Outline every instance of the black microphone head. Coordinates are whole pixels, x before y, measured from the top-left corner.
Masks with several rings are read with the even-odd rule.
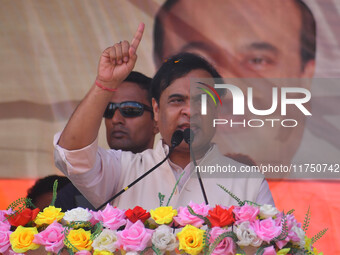
[[[179,130],[176,130],[173,134],[171,140],[171,147],[173,148],[177,146],[182,142],[183,138],[183,131]]]
[[[194,140],[194,131],[193,133],[192,129],[188,128],[186,128],[183,133],[184,141],[188,144],[190,145]]]

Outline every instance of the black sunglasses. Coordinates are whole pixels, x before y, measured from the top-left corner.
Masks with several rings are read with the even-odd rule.
[[[128,118],[137,117],[143,115],[145,109],[145,111],[153,112],[153,110],[151,107],[141,103],[133,101],[125,101],[127,102],[116,103],[110,102],[107,107],[104,113],[104,118],[109,118],[110,120],[113,116],[117,108],[118,108],[122,116]]]

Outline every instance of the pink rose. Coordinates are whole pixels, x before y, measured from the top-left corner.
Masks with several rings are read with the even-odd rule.
[[[116,230],[120,227],[125,225],[126,224],[126,220],[125,211],[119,209],[111,206],[112,205],[107,204],[107,205],[103,211],[99,211],[97,212],[91,211],[92,214],[95,221],[96,222],[100,221],[103,222],[103,226],[112,230]]]
[[[7,215],[13,214],[13,213],[12,209],[8,209],[10,210],[0,210],[0,222],[5,223],[6,223],[10,224],[6,216]]]
[[[49,252],[57,253],[62,249],[64,245],[63,242],[65,237],[63,231],[64,233],[64,229],[62,225],[55,221],[53,223],[49,225],[46,229],[38,234],[35,235],[33,242],[41,245],[45,246],[45,250]]]
[[[11,227],[10,223],[7,221],[0,221],[0,231],[9,231]]]
[[[264,251],[262,255],[276,255],[276,252],[273,246],[271,246],[266,248],[265,247]]]
[[[10,230],[11,226],[10,224],[7,220],[5,216],[5,213],[6,215],[8,211],[0,211],[0,253],[5,253],[3,252],[7,251],[10,246],[10,242],[9,237],[12,232]]]
[[[149,229],[146,229],[143,223],[139,220],[137,222],[133,223],[128,220],[125,229],[117,232],[117,239],[116,246],[118,249],[122,249],[126,251],[141,251],[145,249],[150,243],[153,231]]]
[[[230,237],[226,237],[219,243],[213,252],[212,255],[216,255],[220,254],[227,255],[232,255],[236,253],[236,246],[232,238]],[[210,234],[210,238],[209,242],[212,243],[218,238],[218,236],[228,231],[219,227],[213,227],[211,230]]]
[[[76,252],[75,255],[91,255],[91,252],[87,250],[83,250]]]
[[[257,220],[251,223],[251,225],[253,228],[255,232],[263,241],[267,241],[269,244],[270,240],[271,240],[276,237],[281,233],[281,227],[276,225],[275,221],[271,218],[268,218],[264,220]]]
[[[189,211],[187,207],[179,207],[178,211],[178,215],[174,218],[175,221],[182,226],[188,225],[189,224],[194,226],[198,228],[202,226],[204,222],[205,221],[196,216],[192,215]],[[189,205],[193,210],[196,214],[202,215],[203,217],[207,216],[210,209],[209,205],[204,204],[206,203],[199,204],[195,204],[197,203],[190,202]]]
[[[9,240],[10,234],[13,232],[9,231],[10,229],[10,225],[9,225],[4,222],[0,222],[0,254],[3,253],[8,250],[11,244],[10,243],[10,238]]]
[[[248,205],[247,203],[243,206],[239,207],[235,207],[234,212],[236,220],[236,223],[240,223],[245,221],[249,221],[250,222],[255,221],[257,216],[259,213],[259,208],[254,206]]]

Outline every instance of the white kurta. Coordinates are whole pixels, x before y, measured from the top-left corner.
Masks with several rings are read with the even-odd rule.
[[[98,147],[97,141],[86,147],[79,150],[69,151],[62,148],[57,144],[60,134],[57,134],[54,139],[55,153],[55,161],[56,165],[64,174],[70,178],[73,183],[95,207],[99,206],[111,197],[165,158],[168,151],[168,146],[159,141],[155,149],[150,149],[138,154],[134,154],[130,152],[112,150],[108,150]],[[236,195],[242,200],[247,200],[263,204],[274,204],[272,196],[269,190],[267,182],[259,175],[255,178],[227,178],[231,176],[227,172],[218,178],[213,175],[209,175],[209,178],[202,178],[209,203],[212,207],[217,204],[228,206],[237,204],[237,202],[221,189],[217,184],[221,184]],[[159,207],[158,192],[164,194],[166,203],[174,188],[177,181],[168,160],[159,167],[143,179],[114,200],[112,204],[122,209],[132,208],[138,205],[148,210]],[[194,170],[187,178],[181,190],[177,188],[174,193],[169,205],[174,207],[185,206],[191,201],[198,203],[204,202],[198,179]],[[214,146],[200,161],[199,165],[234,165],[239,168],[241,164],[221,154],[216,146]],[[190,163],[184,170],[187,171],[190,167]]]

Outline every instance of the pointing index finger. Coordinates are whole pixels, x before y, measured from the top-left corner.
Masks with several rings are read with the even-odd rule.
[[[134,54],[136,51],[139,45],[143,35],[145,25],[143,24],[145,23],[140,23],[136,32],[133,39],[132,39],[130,47],[130,55]]]

